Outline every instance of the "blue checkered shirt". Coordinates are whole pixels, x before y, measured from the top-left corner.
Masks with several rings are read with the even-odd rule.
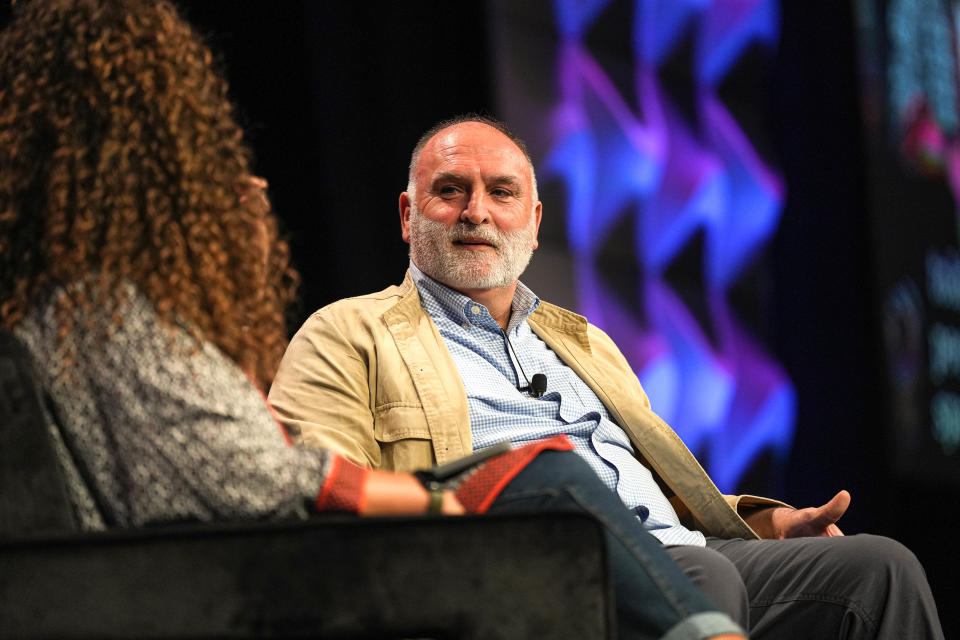
[[[518,284],[507,330],[503,331],[484,306],[428,277],[411,263],[410,270],[424,308],[437,326],[460,373],[467,393],[474,449],[481,449],[503,440],[518,444],[564,433],[603,482],[620,496],[626,506],[634,512],[648,530],[665,544],[705,545],[704,535],[681,526],[675,511],[648,470],[635,458],[627,434],[612,421],[608,412],[596,395],[531,329],[525,321],[541,303],[536,295],[522,283]],[[547,377],[547,392],[539,399],[520,391],[537,372]]]

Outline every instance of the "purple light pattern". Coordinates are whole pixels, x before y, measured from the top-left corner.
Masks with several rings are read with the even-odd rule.
[[[567,236],[577,264],[578,309],[613,337],[634,367],[656,410],[700,456],[709,451],[708,469],[722,491],[730,491],[760,453],[768,449],[780,458],[789,451],[795,422],[795,391],[784,371],[739,324],[727,300],[727,292],[776,229],[784,197],[783,180],[766,166],[717,94],[717,88],[745,50],[754,43],[775,44],[779,30],[779,6],[775,0],[634,0],[633,44],[636,96],[624,97],[585,46],[584,35],[610,3],[605,1],[555,0],[555,12],[560,37],[557,78],[560,99],[550,121],[553,144],[544,166],[545,176],[562,179],[568,195]],[[636,295],[644,312],[642,321],[605,285],[595,266],[604,244],[626,216],[633,216],[635,257],[642,278]],[[703,288],[713,340],[664,279],[665,269],[702,229],[704,236]],[[657,71],[687,34],[693,33],[696,123],[687,122],[662,88]]]

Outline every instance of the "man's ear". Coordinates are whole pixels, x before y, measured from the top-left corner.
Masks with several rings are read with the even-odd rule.
[[[532,249],[536,250],[538,247],[538,233],[541,221],[542,215],[542,202],[538,201],[535,206],[533,215],[535,216],[535,227],[533,237],[533,242]]]
[[[410,218],[412,201],[408,193],[405,191],[399,195],[399,210],[401,225],[401,231],[402,239],[409,244],[410,238]]]

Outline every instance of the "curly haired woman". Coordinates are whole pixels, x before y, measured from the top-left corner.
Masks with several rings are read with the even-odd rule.
[[[18,4],[13,24],[0,37],[0,324],[13,330],[31,351],[42,385],[51,398],[64,433],[61,457],[68,468],[72,496],[84,527],[133,526],[180,520],[295,515],[305,516],[313,504],[378,513],[417,513],[426,510],[428,494],[414,477],[363,472],[332,454],[300,451],[287,445],[262,396],[287,343],[283,312],[298,282],[265,195],[265,182],[250,175],[250,155],[227,98],[227,85],[212,68],[212,55],[168,2],[57,0]],[[450,512],[462,511],[448,491],[443,507]]]
[[[0,327],[13,331],[28,347],[41,384],[56,413],[55,445],[66,473],[72,501],[83,528],[133,527],[174,521],[305,516],[313,510],[336,509],[368,514],[462,513],[464,508],[451,491],[429,493],[413,475],[364,470],[330,452],[292,448],[263,397],[287,341],[283,313],[297,281],[265,194],[265,182],[251,176],[249,154],[227,98],[227,85],[212,69],[212,55],[169,3],[140,0],[36,0],[15,6],[14,22],[0,36]],[[567,507],[597,514],[605,524],[616,584],[621,637],[740,638],[738,627],[707,601],[667,558],[657,543],[574,454],[543,448],[565,448],[564,443],[547,443],[505,454],[461,482],[458,493],[472,511]]]

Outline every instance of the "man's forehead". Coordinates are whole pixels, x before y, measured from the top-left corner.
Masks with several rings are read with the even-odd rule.
[[[528,173],[528,162],[522,150],[507,136],[497,129],[486,124],[477,122],[466,122],[450,126],[435,134],[427,143],[421,152],[420,167],[431,172],[441,166],[464,158],[493,160],[507,164],[516,164],[524,173]]]
[[[477,163],[482,167],[501,173],[517,174],[524,181],[531,180],[533,176],[528,159],[512,139],[494,127],[478,122],[464,122],[444,128],[426,142],[422,150],[417,165],[417,181],[425,180],[430,181],[436,174],[446,172],[457,172]]]

